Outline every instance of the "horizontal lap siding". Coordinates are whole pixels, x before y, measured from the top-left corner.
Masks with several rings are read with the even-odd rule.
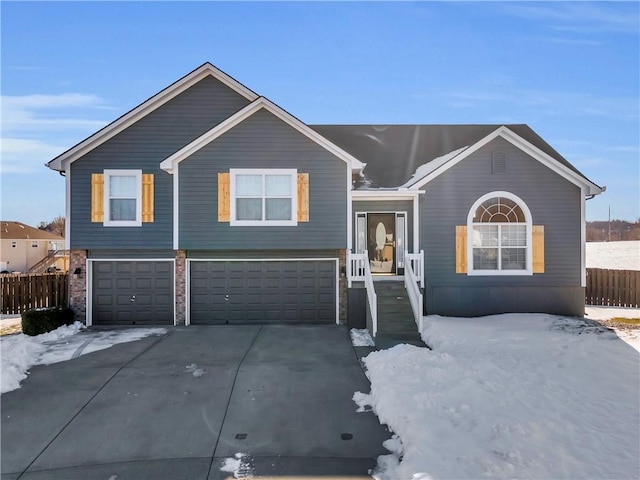
[[[394,212],[407,212],[406,220],[407,234],[406,241],[410,252],[414,252],[413,239],[413,201],[409,200],[399,200],[397,201],[385,200],[379,201],[353,201],[353,231],[355,236],[356,226],[356,214],[364,212],[370,213],[383,212],[387,213]],[[355,246],[356,242],[354,235],[353,243]]]
[[[305,136],[270,113],[263,110],[256,113],[182,162],[179,169],[180,197],[179,201],[180,219],[180,249],[238,250],[251,249],[337,249],[346,247],[347,167],[345,163]],[[309,222],[300,222],[297,226],[277,227],[231,227],[229,222],[218,222],[217,209],[217,190],[218,172],[227,172],[232,168],[295,168],[301,173],[309,173]]]
[[[445,306],[447,302],[460,302],[485,288],[491,288],[488,295],[478,297],[495,306],[508,305],[507,297],[517,296],[524,303],[528,303],[521,287],[566,287],[566,291],[559,294],[566,297],[567,304],[572,303],[581,284],[581,260],[580,256],[581,228],[581,190],[503,139],[497,138],[425,186],[426,193],[421,199],[421,242],[425,252],[425,275],[427,283],[427,305]],[[467,215],[474,202],[484,194],[501,190],[510,192],[521,198],[531,210],[533,225],[545,225],[545,273],[531,276],[470,276],[455,273],[455,225],[466,225]],[[495,150],[506,153],[506,173],[492,175],[492,154]],[[540,290],[531,289],[538,301],[540,306]],[[554,300],[554,304],[562,304],[562,300]]]
[[[212,77],[207,77],[195,85],[84,156],[71,164],[71,249],[141,248],[172,249],[173,235],[172,176],[159,168],[160,162],[191,141],[248,104],[247,100]],[[103,227],[102,223],[92,223],[90,218],[91,200],[91,173],[100,173],[105,169],[142,169],[143,173],[154,173],[154,223],[145,223],[140,227]]]

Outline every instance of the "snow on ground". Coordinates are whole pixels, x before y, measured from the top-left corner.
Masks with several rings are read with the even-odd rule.
[[[86,327],[81,323],[76,321],[73,325],[63,326],[53,331],[33,337],[22,334],[11,335],[0,337],[0,347],[1,365],[0,376],[0,395],[19,388],[21,383],[27,376],[29,369],[36,365],[47,365],[64,361],[89,353],[108,348],[116,344],[134,341],[150,335],[161,335],[167,332],[162,328],[142,328],[108,331],[81,331]]]
[[[368,330],[366,329],[351,329],[350,332],[352,343],[352,345],[356,347],[365,346],[375,346],[374,342]]]
[[[586,242],[586,264],[587,268],[617,269],[630,270],[640,270],[640,241],[617,241],[613,242]]]
[[[638,477],[640,470],[640,358],[637,352],[621,341],[611,330],[587,320],[540,314],[507,314],[481,318],[426,317],[422,337],[434,350],[404,344],[369,354],[364,360],[371,383],[371,394],[355,393],[354,400],[361,409],[371,409],[397,436],[384,443],[391,454],[379,458],[374,478],[387,480],[410,479],[549,478],[629,479]]]

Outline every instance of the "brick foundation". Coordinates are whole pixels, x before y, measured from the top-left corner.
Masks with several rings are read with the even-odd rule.
[[[186,250],[175,250],[175,310],[176,308],[175,319],[176,325],[185,325],[186,317]]]
[[[71,250],[69,260],[69,306],[74,312],[76,321],[80,321],[86,324],[87,320],[86,315],[87,287],[87,250]],[[81,274],[74,274],[75,270],[80,269]]]

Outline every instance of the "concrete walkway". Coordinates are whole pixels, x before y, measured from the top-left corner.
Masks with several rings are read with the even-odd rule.
[[[223,462],[237,453],[248,454],[242,461],[247,476],[337,476],[349,478],[365,477],[378,455],[387,453],[381,443],[390,436],[372,413],[357,413],[351,397],[356,390],[368,392],[370,387],[358,361],[358,355],[351,345],[347,327],[325,326],[244,326],[197,327],[172,328],[167,335],[119,345],[66,362],[34,368],[22,388],[1,396],[1,479],[92,479],[115,480],[152,478],[196,480],[234,478],[232,473],[219,470]]]

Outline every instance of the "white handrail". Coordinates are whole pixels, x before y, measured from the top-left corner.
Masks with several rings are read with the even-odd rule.
[[[355,253],[347,252],[348,278],[348,286],[351,287],[353,281],[362,281],[366,289],[372,325],[372,336],[375,337],[377,333],[377,297],[374,286],[373,278],[371,273],[368,253],[366,250],[362,253]]]
[[[421,288],[424,288],[424,250],[421,249],[419,253],[411,253],[405,252],[405,265],[410,265],[414,275]]]
[[[413,267],[414,262],[412,262],[409,253],[405,251],[405,273],[404,280],[405,288],[408,294],[414,316],[414,319],[418,328],[419,332],[422,332],[423,322],[423,297],[419,287],[418,286],[420,280],[419,279],[414,272]]]

